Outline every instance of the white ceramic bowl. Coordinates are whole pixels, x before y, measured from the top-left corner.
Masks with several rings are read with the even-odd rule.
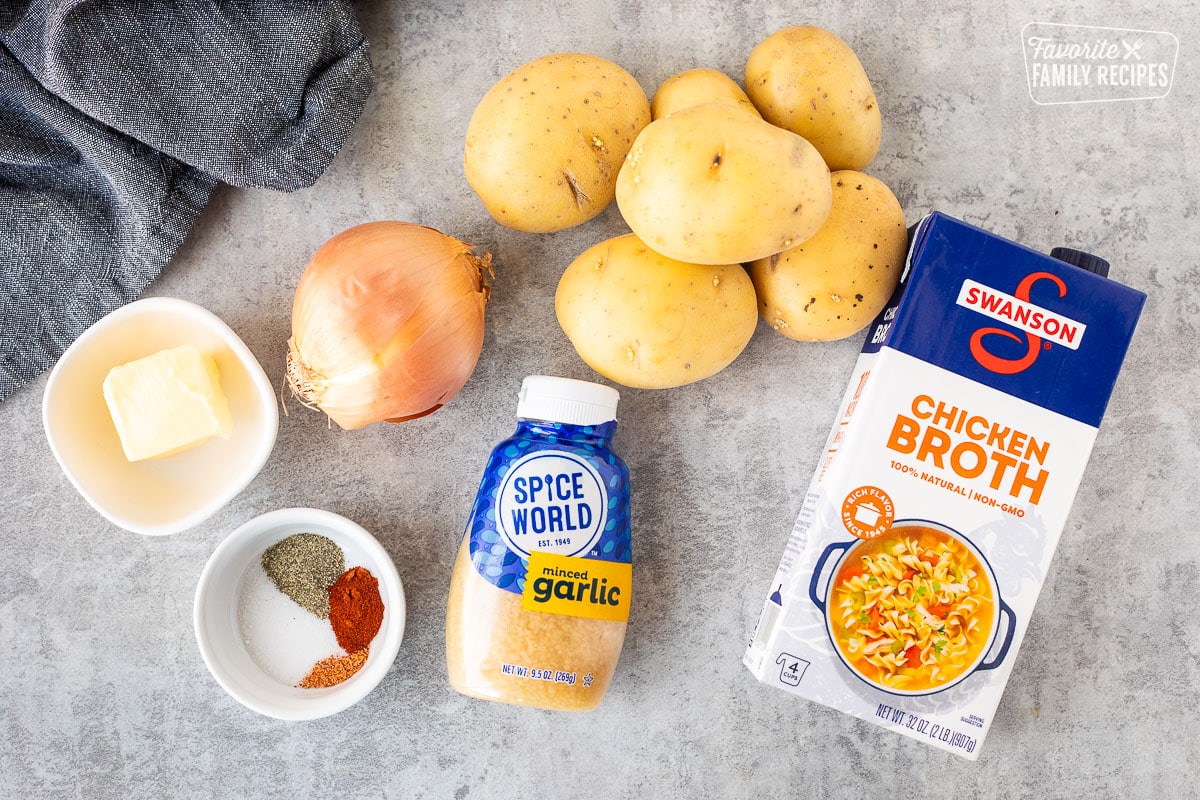
[[[43,399],[43,423],[51,449],[67,477],[86,500],[105,518],[124,529],[147,535],[165,535],[198,525],[230,501],[257,475],[274,446],[278,430],[277,400],[271,383],[248,347],[222,320],[198,305],[173,298],[148,298],[125,305],[97,321],[68,348],[50,373]],[[110,368],[188,342],[213,355],[220,372],[221,387],[228,400],[233,426],[229,440],[215,437],[184,452],[159,459],[128,462],[101,390]]]
[[[317,509],[289,508],[267,513],[242,525],[218,546],[202,572],[195,596],[194,625],[199,650],[214,679],[238,702],[262,714],[284,720],[314,719],[336,713],[359,701],[378,685],[397,657],[405,626],[406,610],[403,586],[391,557],[371,534],[349,519]],[[300,688],[282,681],[256,661],[241,622],[242,595],[265,550],[289,535],[306,532],[327,536],[344,550],[347,568],[362,565],[377,578],[384,611],[381,628],[371,643],[368,658],[361,668],[345,682],[326,688]],[[309,614],[296,605],[300,614]]]

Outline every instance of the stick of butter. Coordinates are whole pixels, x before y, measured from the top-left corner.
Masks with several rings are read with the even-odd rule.
[[[198,444],[212,436],[230,437],[232,422],[227,401],[220,387],[218,368],[213,358],[193,345],[182,345],[112,368],[103,382],[103,393],[127,459],[132,462],[173,454]]]

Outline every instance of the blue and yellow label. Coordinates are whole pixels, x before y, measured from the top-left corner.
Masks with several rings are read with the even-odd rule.
[[[485,469],[467,531],[470,557],[478,573],[497,588],[521,595],[523,608],[534,611],[610,620],[627,620],[631,587],[631,549],[628,471],[623,461],[608,448],[616,422],[593,426],[578,426],[521,420],[515,434],[496,446]]]
[[[610,562],[534,551],[528,560],[521,605],[526,610],[603,620],[628,621],[632,579],[632,565],[628,563]]]

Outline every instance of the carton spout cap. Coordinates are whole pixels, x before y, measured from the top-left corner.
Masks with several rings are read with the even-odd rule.
[[[1052,257],[1103,277],[1107,278],[1109,273],[1109,262],[1102,258],[1086,252],[1066,247],[1056,247],[1049,253]]]

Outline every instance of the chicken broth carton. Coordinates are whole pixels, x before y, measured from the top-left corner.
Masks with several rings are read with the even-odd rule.
[[[974,760],[993,717],[1088,459],[1103,413],[1146,296],[1108,279],[1106,262],[1078,251],[1056,251],[1057,258],[1041,254],[936,212],[916,226],[905,272],[895,296],[872,325],[743,661],[759,680]]]

